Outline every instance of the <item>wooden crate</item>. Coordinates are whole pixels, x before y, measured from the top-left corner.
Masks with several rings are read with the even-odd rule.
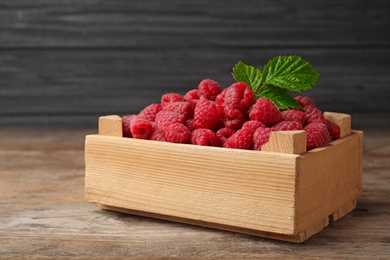
[[[340,125],[342,138],[332,142],[327,146],[306,151],[306,133],[302,131],[273,132],[264,151],[256,151],[210,147],[127,138],[123,138],[121,120],[120,116],[107,116],[99,118],[99,134],[86,136],[85,151],[86,174],[85,179],[85,197],[87,201],[96,203],[104,209],[226,230],[299,243],[304,241],[327,226],[330,221],[335,221],[355,208],[357,198],[362,192],[362,149],[363,133],[359,131],[350,131],[351,121],[350,115],[326,112],[325,117]]]

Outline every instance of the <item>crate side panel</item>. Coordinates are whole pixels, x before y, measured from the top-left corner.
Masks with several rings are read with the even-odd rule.
[[[310,228],[319,221],[326,219],[338,210],[351,203],[358,197],[361,191],[362,161],[362,133],[358,132],[354,132],[344,138],[332,142],[329,146],[309,151],[300,158],[298,165],[299,170],[297,188],[297,226],[299,232]],[[328,221],[323,222],[328,224]]]
[[[88,201],[119,207],[189,219],[200,220],[207,222],[286,234],[295,234],[295,176],[297,155],[270,153],[263,152],[187,145],[133,139],[94,135],[89,135],[86,141],[86,185],[85,196]]]

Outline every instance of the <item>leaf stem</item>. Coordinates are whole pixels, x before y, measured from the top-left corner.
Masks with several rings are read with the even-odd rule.
[[[261,88],[263,86],[260,85],[258,86],[253,90],[254,94],[258,93],[258,92]]]

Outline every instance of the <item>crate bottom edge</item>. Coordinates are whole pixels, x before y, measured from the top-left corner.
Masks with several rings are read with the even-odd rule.
[[[135,210],[124,208],[112,206],[105,204],[96,203],[101,209],[129,214],[134,215],[146,217],[187,224],[209,228],[222,230],[227,231],[240,233],[250,235],[267,238],[284,241],[298,243],[302,243],[312,235],[315,234],[308,234],[306,231],[291,235],[270,232],[239,227],[235,226],[226,225],[218,223],[214,223],[205,221],[178,217],[143,211]]]

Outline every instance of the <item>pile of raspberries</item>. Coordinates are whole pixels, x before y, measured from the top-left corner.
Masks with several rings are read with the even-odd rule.
[[[295,98],[303,110],[294,109],[280,110],[266,98],[259,98],[255,100],[254,93],[246,83],[240,82],[234,83],[229,87],[222,90],[218,82],[210,79],[204,79],[199,83],[198,88],[188,91],[184,96],[177,93],[169,93],[162,95],[161,103],[151,104],[143,109],[138,115],[130,114],[122,117],[123,131],[123,136],[142,139],[199,145],[241,149],[258,150],[267,142],[272,131],[302,130],[307,131],[307,151],[322,146],[340,137],[340,129],[338,125],[324,118],[323,114],[316,106],[312,99],[306,96],[299,96]]]

